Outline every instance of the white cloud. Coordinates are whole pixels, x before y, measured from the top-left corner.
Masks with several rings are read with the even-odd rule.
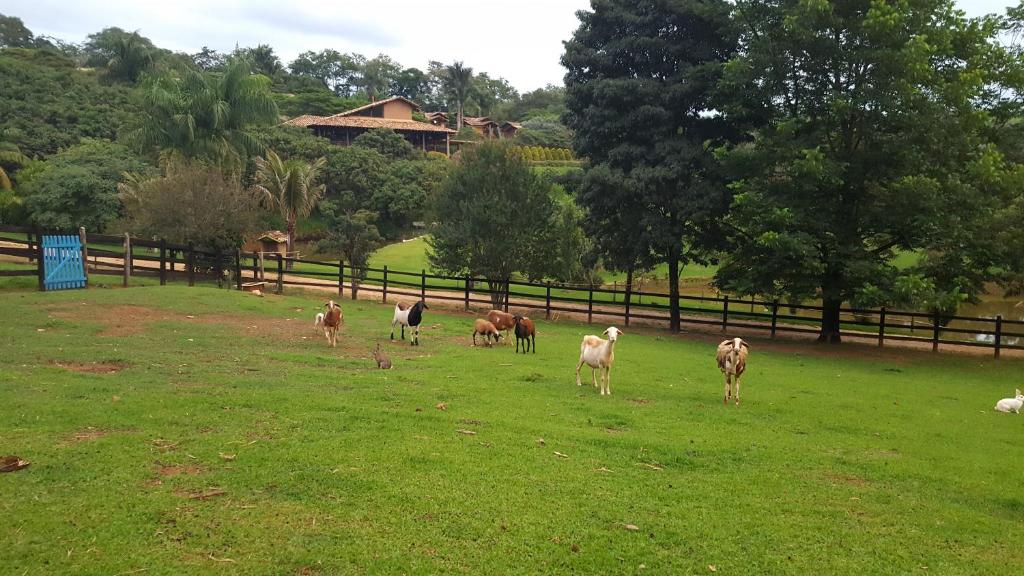
[[[83,41],[86,35],[110,26],[139,31],[163,48],[193,53],[205,45],[224,52],[238,46],[271,45],[286,64],[302,51],[331,48],[344,52],[358,52],[370,57],[385,52],[403,65],[425,68],[429,59],[448,63],[459,59],[476,70],[505,78],[523,92],[550,83],[561,83],[564,72],[559,62],[564,42],[578,26],[575,11],[589,8],[589,0],[394,0],[374,2],[350,0],[323,1],[293,0],[286,2],[263,0],[169,0],[157,1],[99,0],[4,0],[0,12],[22,18],[33,32],[72,41]],[[971,15],[1002,11],[1011,0],[962,0],[957,3]]]

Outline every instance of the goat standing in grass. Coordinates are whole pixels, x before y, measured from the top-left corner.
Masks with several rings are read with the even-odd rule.
[[[331,347],[336,347],[337,332],[342,322],[342,309],[332,300],[330,300],[323,305],[328,308],[324,315],[323,324],[326,338]]]
[[[506,342],[508,342],[509,332],[515,325],[514,315],[498,310],[490,310],[487,314],[487,320],[493,324],[497,330],[505,333]]]
[[[323,329],[325,314],[322,312],[318,312],[315,317],[314,322],[314,332],[317,332]]]
[[[587,335],[582,338],[580,358],[576,370],[577,385],[581,387],[580,370],[584,363],[592,368],[592,378],[594,386],[598,385],[595,374],[596,369],[601,370],[601,395],[610,395],[610,371],[614,358],[614,346],[618,336],[622,331],[614,327],[610,327],[602,333],[608,336],[608,341],[594,335]]]
[[[725,377],[724,403],[727,405],[732,394],[731,381],[735,381],[735,404],[740,405],[740,378],[745,370],[749,347],[747,343],[739,338],[733,338],[720,343],[717,349],[716,359],[719,367]]]
[[[515,324],[514,328],[516,339],[516,351],[518,354],[520,341],[523,340],[523,353],[526,354],[531,348],[535,354],[535,325],[529,318],[519,315],[515,315],[514,320]]]
[[[477,335],[483,336],[485,345],[489,348],[491,345],[491,338],[493,337],[495,343],[499,342],[499,333],[494,324],[487,320],[481,319],[476,319],[474,324],[473,341],[473,346],[476,346],[476,339]]]
[[[396,325],[401,325],[401,337],[404,341],[404,328],[408,326],[413,328],[413,334],[411,340],[411,345],[419,345],[418,339],[419,327],[422,321],[422,311],[429,308],[422,299],[411,306],[402,302],[396,303],[393,317],[392,326],[391,340],[394,340],[394,329]]]

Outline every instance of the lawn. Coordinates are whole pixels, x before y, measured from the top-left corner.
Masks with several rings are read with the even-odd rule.
[[[1020,574],[1024,568],[1018,545],[1024,538],[1022,431],[1024,418],[992,412],[993,404],[1019,386],[1022,361],[845,347],[834,350],[754,340],[740,407],[721,405],[721,380],[712,359],[715,338],[672,337],[663,332],[630,329],[619,339],[610,398],[572,381],[580,336],[602,327],[539,321],[537,355],[516,356],[510,347],[469,348],[472,317],[428,309],[420,347],[388,342],[390,306],[344,301],[345,325],[334,350],[310,326],[320,295],[257,298],[232,291],[176,285],[50,293],[0,291],[4,320],[0,326],[0,455],[14,454],[32,462],[28,469],[0,475],[0,563],[7,574],[534,574],[711,574],[789,574]],[[396,365],[388,372],[374,370],[369,351],[379,339]]]

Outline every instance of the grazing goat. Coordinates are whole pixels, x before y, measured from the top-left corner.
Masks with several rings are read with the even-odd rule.
[[[318,312],[315,317],[314,322],[314,332],[318,332],[318,331],[323,329],[325,314],[322,312]]]
[[[1024,407],[1024,396],[1019,389],[1015,389],[1015,398],[1006,398],[999,401],[995,406],[995,410],[1002,412],[1014,412],[1019,414],[1021,408]]]
[[[515,325],[514,329],[516,338],[516,353],[518,353],[520,340],[523,340],[523,353],[526,354],[531,348],[535,354],[535,326],[533,321],[526,317],[519,315],[514,315]]]
[[[392,324],[391,340],[394,340],[394,329],[396,325],[401,325],[401,337],[404,341],[404,329],[406,326],[413,328],[413,335],[410,341],[411,345],[419,345],[418,339],[419,327],[422,321],[422,310],[429,309],[424,300],[422,300],[410,306],[402,302],[396,303]]]
[[[739,338],[733,338],[720,343],[717,349],[716,357],[719,368],[725,376],[725,382],[724,403],[727,405],[732,394],[732,381],[735,381],[735,404],[740,405],[740,378],[745,370],[749,347],[747,343]]]
[[[324,316],[323,324],[325,335],[330,346],[336,347],[337,332],[342,322],[342,309],[332,300],[330,300],[323,305],[328,308]]]
[[[576,369],[577,386],[581,386],[580,375],[580,370],[584,363],[592,368],[592,378],[594,386],[598,386],[595,374],[595,369],[601,369],[601,395],[610,395],[610,371],[614,358],[614,346],[618,335],[625,333],[614,327],[610,327],[602,333],[608,336],[608,341],[594,335],[587,335],[583,337],[579,362]]]
[[[373,355],[378,368],[380,369],[387,370],[392,368],[392,364],[389,358],[380,348],[380,344],[378,341],[373,352]]]
[[[487,320],[491,322],[495,327],[496,329],[505,333],[506,343],[508,340],[509,332],[515,325],[514,315],[498,310],[490,310],[487,314]]]
[[[473,346],[476,346],[476,338],[478,334],[483,336],[485,345],[489,347],[491,346],[491,337],[493,336],[495,343],[499,342],[499,333],[493,323],[483,319],[476,319],[474,324],[473,341]]]

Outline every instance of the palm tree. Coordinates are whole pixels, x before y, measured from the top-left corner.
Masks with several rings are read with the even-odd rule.
[[[135,82],[141,73],[152,68],[154,61],[152,52],[138,33],[133,33],[116,39],[113,46],[113,54],[107,63],[107,71],[111,78],[128,82]]]
[[[287,252],[293,252],[295,232],[298,219],[307,217],[325,192],[325,186],[315,184],[321,170],[326,163],[326,159],[322,157],[310,164],[297,159],[283,160],[273,151],[268,149],[264,158],[256,158],[257,167],[255,192],[272,208],[278,210],[286,223],[288,238]]]
[[[142,126],[130,134],[130,139],[145,150],[174,153],[188,159],[205,158],[226,167],[240,168],[243,158],[263,152],[263,146],[249,129],[254,126],[272,124],[278,120],[278,112],[269,90],[270,80],[264,76],[251,74],[249,61],[235,58],[231,61],[222,73],[205,73],[189,68],[155,78],[146,86],[143,96]]]
[[[465,105],[472,95],[473,91],[473,69],[470,67],[465,67],[462,62],[457,61],[452,64],[445,67],[445,73],[443,81],[445,93],[457,104],[457,130],[461,130],[463,126],[463,115]]]
[[[4,144],[0,144],[0,190],[8,190],[12,189],[12,183],[8,174],[4,167],[5,164],[11,166],[16,166],[20,167],[28,162],[30,159],[19,151],[16,146]]]

